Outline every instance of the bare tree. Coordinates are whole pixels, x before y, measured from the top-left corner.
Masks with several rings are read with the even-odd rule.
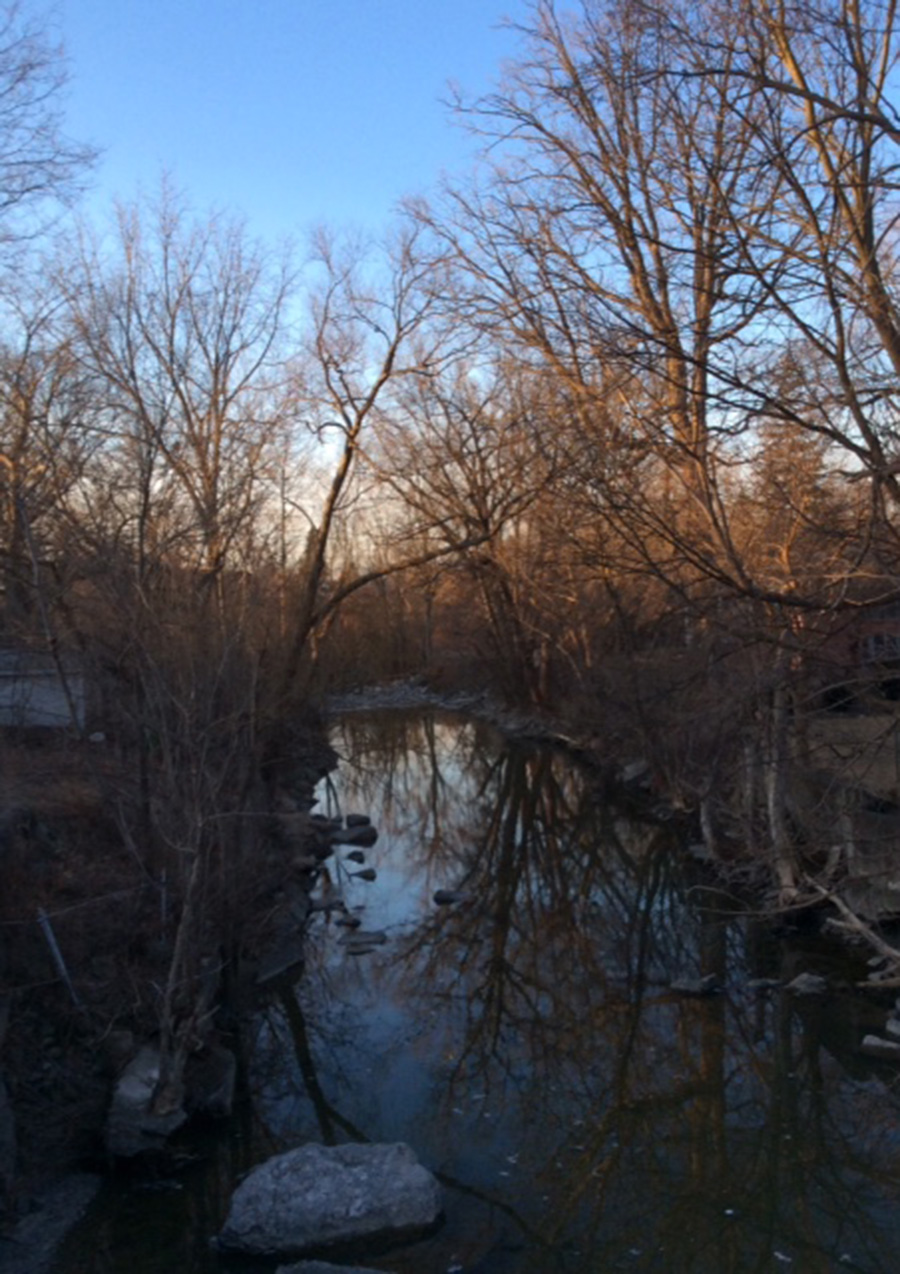
[[[459,109],[489,143],[480,185],[450,190],[440,212],[418,211],[460,261],[467,319],[558,379],[569,397],[567,495],[585,514],[574,540],[590,550],[584,560],[621,600],[623,577],[662,588],[684,619],[680,643],[718,658],[730,644],[773,647],[762,676],[745,680],[746,712],[761,722],[770,783],[767,816],[782,885],[788,888],[794,873],[785,842],[785,774],[797,741],[792,696],[799,666],[836,610],[896,593],[896,531],[888,497],[896,496],[896,117],[889,91],[897,54],[894,4],[828,0],[812,5],[747,0],[735,10],[712,1],[687,8],[660,0],[585,0],[572,15],[549,0],[536,0],[522,28],[523,53],[495,94]],[[840,466],[872,475],[868,504],[834,477]],[[773,461],[789,447],[796,453],[791,483]]]
[[[133,528],[139,571],[143,571],[155,536],[163,535],[169,560],[199,571],[210,585],[240,560],[241,536],[248,533],[262,498],[263,474],[285,427],[288,399],[283,342],[293,277],[289,261],[275,260],[248,239],[241,225],[216,218],[193,225],[173,194],[164,189],[159,205],[149,216],[137,207],[119,209],[116,244],[111,257],[85,234],[75,261],[59,277],[67,297],[75,339],[74,346],[84,368],[94,376],[98,395],[97,430],[107,435],[107,450],[131,491]]]
[[[894,3],[837,2],[811,5],[749,5],[744,17],[742,53],[756,93],[781,102],[777,129],[764,116],[755,131],[759,158],[781,174],[780,237],[787,269],[770,302],[829,373],[817,401],[818,417],[806,412],[804,423],[823,432],[871,472],[896,501],[900,492],[890,468],[900,442],[894,424],[897,376],[900,371],[900,322],[897,310],[897,210],[894,196],[900,138],[890,82],[900,53]],[[749,235],[742,241],[748,268],[763,277],[757,236]]]
[[[468,120],[494,142],[492,177],[483,191],[453,190],[439,232],[449,239],[469,270],[470,316],[514,338],[529,357],[542,359],[565,380],[586,416],[609,415],[610,382],[615,382],[617,428],[634,453],[666,471],[673,497],[662,521],[635,483],[619,492],[633,522],[639,515],[681,555],[690,547],[690,568],[723,572],[739,585],[749,585],[731,539],[719,480],[721,462],[747,418],[735,419],[720,403],[724,371],[752,341],[767,297],[766,285],[745,270],[733,243],[732,206],[739,200],[746,219],[765,233],[780,175],[753,163],[754,130],[731,106],[743,83],[726,68],[716,77],[693,76],[702,66],[689,43],[670,47],[664,16],[649,7],[622,2],[584,6],[580,19],[562,18],[551,2],[535,4],[524,56],[510,71],[500,92],[465,109]]]
[[[875,479],[874,513],[895,484],[894,154],[898,130],[888,88],[896,54],[893,5],[879,3],[771,4],[749,0],[736,13],[712,1],[689,8],[640,0],[603,0],[564,15],[551,0],[537,0],[521,33],[525,51],[496,94],[459,110],[490,141],[481,187],[452,189],[440,212],[419,211],[463,263],[468,317],[555,371],[572,393],[568,436],[596,460],[588,481],[643,570],[664,573],[679,590],[715,584],[748,597],[819,608],[822,597],[778,596],[776,580],[755,575],[736,540],[733,475],[752,453],[759,425],[778,421],[820,436],[853,471],[863,466]],[[847,601],[847,575],[834,579],[833,604]],[[879,535],[891,536],[891,520],[880,515]],[[786,357],[798,374],[784,377]]]
[[[54,206],[70,203],[80,192],[85,176],[97,153],[93,147],[73,142],[65,133],[63,119],[64,95],[68,74],[62,49],[53,43],[44,24],[28,17],[24,6],[14,1],[0,8],[0,237],[7,259],[15,244],[33,237],[45,228]]]
[[[33,620],[38,602],[34,587],[35,555],[43,562],[61,563],[60,548],[65,539],[65,513],[69,499],[82,480],[90,453],[90,436],[85,427],[89,407],[84,379],[78,372],[68,343],[58,327],[60,298],[33,278],[27,278],[18,295],[7,293],[6,343],[0,358],[0,486],[2,493],[2,529],[0,533],[0,560],[2,564],[6,627],[20,637],[34,638]]]
[[[297,574],[290,639],[284,673],[283,694],[293,694],[304,685],[315,657],[315,638],[346,598],[372,582],[447,552],[446,544],[387,563],[344,570],[334,556],[340,526],[348,518],[364,482],[373,480],[374,469],[367,459],[368,438],[376,436],[382,422],[401,415],[398,399],[402,386],[437,375],[447,355],[446,330],[432,322],[442,264],[420,248],[421,233],[414,227],[403,226],[379,254],[354,244],[340,245],[324,231],[317,236],[313,261],[320,281],[312,297],[309,328],[297,366],[296,390],[298,411],[309,433],[317,437],[328,460],[325,474],[312,495],[306,495],[308,529],[302,563]]]
[[[510,698],[532,700],[541,697],[549,639],[538,602],[541,583],[532,549],[538,537],[531,523],[541,497],[556,478],[562,449],[555,437],[554,401],[544,378],[507,366],[496,356],[493,363],[454,363],[443,377],[420,378],[408,385],[401,399],[402,411],[380,435],[383,482],[400,497],[404,511],[402,536],[424,545],[445,546],[475,586],[482,621],[492,648],[491,667]]]

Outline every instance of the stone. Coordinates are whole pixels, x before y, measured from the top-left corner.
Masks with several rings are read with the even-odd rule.
[[[623,782],[627,784],[642,783],[649,779],[650,771],[650,766],[648,761],[644,759],[638,759],[624,766],[621,771],[621,777]]]
[[[446,906],[464,902],[468,900],[468,896],[465,892],[451,889],[438,889],[433,896],[433,900],[436,905]]]
[[[160,1149],[167,1138],[183,1124],[188,1116],[182,1107],[162,1115],[153,1114],[149,1108],[159,1077],[160,1060],[158,1050],[149,1045],[141,1048],[122,1073],[115,1088],[106,1126],[106,1146],[111,1155],[124,1158],[133,1157],[149,1150]]]
[[[365,943],[372,946],[385,944],[387,941],[387,932],[380,930],[376,930],[368,931],[360,929],[356,930],[343,936],[340,940],[340,945],[347,945]]]
[[[370,953],[386,943],[388,939],[386,933],[382,931],[367,931],[359,929],[352,930],[341,937],[339,944],[348,955],[361,955]]]
[[[797,996],[816,996],[825,994],[829,988],[825,977],[807,972],[802,972],[786,985],[786,990]]]
[[[369,824],[359,826],[334,828],[329,835],[330,842],[334,845],[347,845],[364,848],[374,845],[378,838],[377,829]]]
[[[0,1240],[0,1274],[49,1274],[69,1232],[81,1218],[101,1188],[102,1178],[92,1174],[75,1173],[56,1181],[36,1198],[33,1209],[20,1219]]]
[[[895,1017],[889,1017],[885,1024],[885,1031],[888,1036],[895,1040],[900,1039],[900,1021]]]
[[[860,1049],[864,1054],[884,1060],[900,1062],[900,1042],[892,1041],[870,1034],[863,1037]]]
[[[347,1144],[327,1147],[314,1142],[274,1157],[253,1170],[235,1190],[219,1241],[220,1248],[257,1256],[301,1255],[305,1252],[367,1240],[379,1244],[409,1239],[429,1230],[439,1219],[442,1208],[439,1182],[419,1162],[407,1144]]]
[[[709,974],[701,977],[679,979],[672,982],[670,988],[673,993],[688,997],[705,997],[719,994],[724,990],[716,974]]]
[[[715,857],[709,846],[702,842],[692,842],[687,849],[687,854],[693,861],[703,864],[709,864],[715,862]]]

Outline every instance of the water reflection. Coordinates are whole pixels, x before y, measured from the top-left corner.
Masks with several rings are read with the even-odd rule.
[[[369,929],[386,929],[391,941],[372,955],[354,956],[340,943],[344,931],[323,915],[311,928],[309,965],[299,986],[278,998],[259,1021],[252,1066],[259,1137],[275,1148],[305,1138],[407,1140],[446,1183],[447,1225],[435,1238],[379,1263],[397,1273],[462,1269],[527,1274],[600,1268],[712,1273],[779,1269],[894,1271],[900,1228],[893,1213],[900,1176],[900,1121],[891,1070],[850,1076],[842,1061],[856,1056],[855,1001],[801,1004],[783,993],[751,986],[753,976],[782,973],[783,950],[762,940],[758,923],[705,910],[680,867],[671,827],[620,814],[567,758],[546,749],[503,745],[487,728],[450,718],[348,718],[333,740],[345,763],[325,797],[335,812],[369,812],[382,834],[368,856],[379,875],[375,885],[355,879],[339,859],[330,866],[330,884]],[[672,993],[673,980],[712,974],[726,990],[721,996],[691,999]],[[458,889],[465,899],[448,909],[431,902],[437,888]]]

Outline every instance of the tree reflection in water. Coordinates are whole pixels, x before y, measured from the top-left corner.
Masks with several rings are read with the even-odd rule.
[[[490,1271],[644,1270],[712,1273],[777,1269],[895,1271],[900,1230],[892,1212],[900,1177],[900,1124],[891,1071],[852,1077],[824,1041],[853,1035],[852,1003],[836,1000],[806,1008],[783,991],[752,989],[754,976],[787,970],[791,952],[768,942],[770,967],[761,968],[759,923],[699,906],[671,827],[621,813],[568,758],[550,749],[503,743],[484,726],[448,718],[398,715],[345,720],[334,741],[344,760],[328,798],[333,806],[370,813],[382,833],[370,856],[379,880],[367,887],[336,863],[330,874],[350,907],[361,907],[365,928],[387,928],[392,940],[376,953],[352,957],[339,943],[344,931],[322,918],[310,931],[310,960],[301,983],[273,1004],[260,1029],[254,1064],[258,1117],[274,1144],[293,1144],[300,1138],[408,1140],[447,1185],[447,1226],[436,1238],[389,1259],[385,1269],[438,1271],[452,1263]],[[693,999],[672,992],[673,980],[712,974],[726,989],[722,995]],[[430,901],[436,888],[460,890],[466,899],[447,909]]]

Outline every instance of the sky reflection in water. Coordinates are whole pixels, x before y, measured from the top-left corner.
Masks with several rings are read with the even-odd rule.
[[[341,850],[329,864],[330,886],[371,930],[386,930],[389,941],[370,955],[353,956],[341,944],[348,931],[322,916],[311,924],[308,967],[296,989],[283,992],[261,1022],[252,1073],[263,1140],[274,1150],[306,1138],[406,1140],[445,1183],[447,1223],[434,1239],[368,1262],[399,1274],[437,1274],[452,1267],[503,1274],[619,1269],[706,1274],[780,1269],[894,1271],[898,1268],[900,1125],[893,1070],[862,1065],[856,1049],[867,1015],[885,1012],[858,996],[802,1003],[781,992],[749,986],[761,974],[786,978],[827,958],[816,946],[776,945],[755,921],[712,914],[696,905],[704,890],[678,868],[672,829],[626,817],[599,796],[568,759],[545,749],[503,745],[487,728],[448,718],[393,715],[345,718],[332,740],[345,760],[321,801],[333,813],[367,812],[381,833],[366,859],[379,873],[373,884],[354,878]],[[727,991],[709,1000],[673,995],[672,980],[715,973]],[[445,909],[431,901],[436,888],[461,889],[467,900]]]

